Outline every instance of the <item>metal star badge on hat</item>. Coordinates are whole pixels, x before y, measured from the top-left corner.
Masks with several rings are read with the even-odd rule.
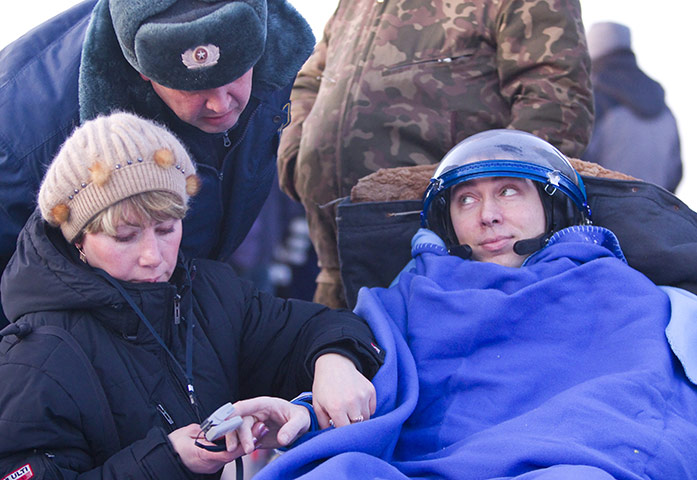
[[[220,50],[216,45],[208,44],[186,50],[181,56],[183,64],[188,68],[186,69],[194,70],[213,66],[217,64],[220,57]]]

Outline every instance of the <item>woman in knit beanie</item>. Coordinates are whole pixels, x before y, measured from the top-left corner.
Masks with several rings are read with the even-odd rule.
[[[77,130],[61,149],[48,170],[39,193],[39,205],[43,217],[49,224],[59,227],[65,238],[77,247],[82,261],[105,270],[117,278],[128,281],[168,281],[175,267],[182,232],[181,219],[186,215],[188,199],[199,190],[199,181],[190,157],[180,142],[164,128],[129,113],[117,113],[107,117],[99,117]],[[106,249],[111,255],[101,255]]]
[[[366,323],[349,311],[332,311],[321,305],[272,297],[241,281],[227,264],[209,260],[184,259],[179,249],[188,200],[200,189],[195,166],[177,138],[157,124],[128,113],[117,113],[84,123],[67,140],[49,168],[40,189],[37,210],[24,227],[0,285],[4,308],[12,323],[0,332],[0,349],[0,478],[71,478],[87,472],[95,478],[185,479],[221,472],[223,465],[258,448],[275,448],[288,445],[305,432],[332,424],[338,427],[369,418],[375,410],[375,390],[370,382],[384,356]],[[230,402],[236,408],[207,423],[206,417]],[[215,434],[224,419],[237,430]],[[295,402],[288,400],[312,389]]]

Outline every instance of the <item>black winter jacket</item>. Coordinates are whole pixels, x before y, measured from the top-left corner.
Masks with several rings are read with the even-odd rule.
[[[291,397],[311,388],[313,360],[323,352],[339,352],[351,358],[370,379],[381,361],[368,326],[349,311],[333,311],[319,305],[298,301],[284,301],[257,291],[236,276],[228,265],[208,260],[188,262],[181,260],[170,283],[142,284],[119,283],[139,307],[177,360],[170,358],[116,288],[95,270],[78,261],[58,230],[46,225],[36,211],[20,235],[16,252],[2,277],[3,299],[16,334],[6,335],[0,344],[0,479],[28,464],[37,478],[198,478],[183,466],[166,437],[171,430],[202,420],[223,403],[261,395]],[[191,363],[196,403],[192,406],[187,393],[187,331],[191,331]]]

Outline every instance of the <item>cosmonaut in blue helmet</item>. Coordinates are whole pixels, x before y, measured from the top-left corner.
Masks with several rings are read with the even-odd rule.
[[[581,178],[565,156],[549,143],[529,133],[510,129],[498,129],[479,133],[464,140],[449,151],[439,164],[424,195],[422,225],[438,234],[444,241],[450,253],[461,257],[519,266],[527,256],[543,247],[554,232],[572,225],[591,224],[591,216],[584,185]],[[532,191],[538,193],[543,213],[536,217],[540,227],[525,225],[519,229],[504,227],[506,208]],[[458,234],[452,220],[461,211],[473,211],[480,209],[473,229],[485,232],[473,239],[473,246],[461,241],[466,234]],[[501,249],[508,239],[512,242],[511,262],[477,258],[477,251]],[[539,203],[532,192],[527,204],[523,203],[511,223],[525,221],[525,216],[539,207]],[[491,195],[483,193],[479,187],[483,182],[493,189]],[[534,232],[530,238],[519,238],[521,232]],[[486,215],[481,214],[485,205],[495,211],[486,210]],[[485,204],[485,199],[491,197],[493,201]]]

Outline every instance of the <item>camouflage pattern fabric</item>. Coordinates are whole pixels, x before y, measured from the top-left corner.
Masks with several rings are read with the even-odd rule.
[[[588,143],[593,121],[593,105],[590,81],[590,64],[578,0],[502,0],[449,2],[441,0],[340,0],[336,11],[325,27],[324,36],[299,74],[292,92],[292,121],[282,134],[278,163],[280,184],[285,192],[305,205],[314,246],[322,269],[318,282],[340,283],[336,241],[335,200],[347,196],[358,179],[381,168],[399,167],[437,163],[454,144],[482,130],[510,127],[531,132],[560,148],[567,156],[580,157]],[[341,299],[326,299],[315,296],[316,300],[335,306],[341,305]],[[336,285],[326,287],[336,296]]]

